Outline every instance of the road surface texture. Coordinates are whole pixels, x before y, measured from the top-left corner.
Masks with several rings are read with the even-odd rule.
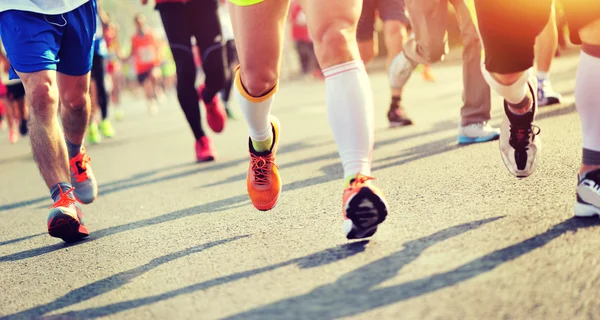
[[[564,95],[564,104],[542,108],[538,116],[544,153],[537,172],[525,180],[511,176],[501,161],[497,142],[460,147],[456,141],[462,82],[460,63],[445,63],[434,68],[438,83],[425,83],[416,73],[407,89],[404,102],[415,121],[414,127],[388,129],[385,115],[389,100],[385,72],[371,74],[376,104],[376,140],[373,165],[377,184],[386,194],[391,209],[387,220],[370,240],[349,242],[343,237],[341,212],[342,172],[326,116],[324,83],[299,81],[283,83],[272,111],[282,122],[282,141],[278,162],[285,186],[278,206],[270,212],[255,211],[246,195],[245,179],[248,162],[246,127],[242,120],[230,121],[222,135],[212,135],[220,159],[212,164],[195,164],[192,135],[173,96],[162,106],[158,117],[149,116],[140,98],[127,100],[125,121],[116,123],[117,137],[87,148],[101,189],[97,203],[84,207],[85,221],[91,233],[89,239],[70,246],[46,234],[49,194],[38,173],[25,139],[11,146],[2,132],[0,141],[0,317],[60,319],[108,318],[119,319],[333,319],[589,319],[600,317],[600,219],[582,220],[572,218],[576,179],[581,150],[579,121],[573,102],[574,79],[578,55],[559,58],[553,68],[553,86]],[[493,125],[498,125],[502,116],[501,101],[494,95]]]

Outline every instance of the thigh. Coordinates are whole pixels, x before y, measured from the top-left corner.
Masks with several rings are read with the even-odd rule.
[[[64,14],[65,23],[63,36],[61,40],[61,48],[59,54],[60,61],[57,66],[57,71],[64,74],[72,76],[77,76],[86,75],[91,69],[93,56],[94,36],[96,29],[96,12],[95,1],[90,1],[85,4],[72,11]]]
[[[103,81],[104,75],[104,60],[102,56],[98,55],[94,55],[93,58],[92,66],[91,71],[91,77],[94,81],[98,82]]]
[[[164,4],[159,10],[161,18],[177,70],[185,71],[186,70],[193,70],[195,75],[195,65],[191,42],[191,38],[192,34],[191,29],[188,23],[181,23],[181,17],[185,15],[186,5],[174,3],[172,4]]]
[[[445,53],[445,48],[448,11],[448,0],[406,0],[406,8],[411,22],[411,26],[415,41],[419,47],[424,48],[425,52]]]
[[[224,44],[223,40],[219,14],[218,13],[218,4],[217,0],[195,0],[197,1],[192,1],[185,5],[187,17],[187,22],[190,26],[192,35],[196,38],[196,41],[201,54],[203,55],[205,50],[216,44]]]
[[[86,104],[86,98],[89,94],[90,82],[90,78],[89,74],[74,76],[62,73],[57,73],[57,82],[60,98],[63,105],[81,106]]]
[[[409,20],[406,14],[406,7],[405,0],[379,0],[378,9],[380,16],[383,21],[398,21],[402,22],[405,26],[409,24]]]
[[[596,44],[600,43],[600,32],[595,28],[589,30],[591,31],[583,30],[584,34],[581,34],[582,29],[594,22],[600,19],[600,0],[562,0],[565,14],[569,28],[571,40],[574,44],[582,44],[582,36],[586,42],[595,42]]]
[[[485,52],[485,63],[487,71],[503,74],[515,73],[526,70],[533,66],[535,38],[542,31],[548,20],[552,4],[552,0],[523,1],[517,0],[493,1],[483,0],[475,0],[479,29]]]
[[[375,27],[376,10],[377,6],[378,0],[363,0],[361,15],[360,16],[357,27],[357,40],[360,42],[368,42],[372,43],[374,37]]]
[[[345,62],[356,59],[360,59],[360,55],[356,39],[356,30],[362,7],[362,1],[358,0],[329,0],[325,1],[317,0],[306,0],[305,5],[305,9],[307,16],[307,22],[315,50],[320,66],[324,69]]]
[[[62,27],[57,26],[58,22],[64,23],[59,16],[47,16],[35,13],[13,10],[0,13],[0,32],[5,50],[11,63],[11,67],[9,71],[10,78],[14,79],[18,77],[15,71],[22,73],[33,73],[45,70],[56,70],[59,61],[58,54],[63,33]]]
[[[279,71],[283,46],[286,18],[289,5],[289,0],[267,0],[259,2],[253,5],[244,5],[248,2],[237,0],[231,0],[230,11],[232,20],[237,51],[240,62],[242,77],[247,72],[253,73],[262,70]]]

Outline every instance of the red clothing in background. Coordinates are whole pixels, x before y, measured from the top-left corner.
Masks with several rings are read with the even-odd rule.
[[[294,41],[312,42],[308,29],[306,22],[306,17],[300,5],[296,1],[292,1],[290,8],[290,14],[292,25],[292,36]]]

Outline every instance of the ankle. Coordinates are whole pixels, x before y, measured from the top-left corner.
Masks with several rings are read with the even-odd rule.
[[[507,102],[507,105],[510,112],[516,115],[522,115],[530,111],[533,105],[533,98],[529,92],[527,95],[521,102],[514,104]]]
[[[273,142],[273,136],[271,135],[265,140],[261,141],[257,141],[251,138],[252,146],[256,152],[263,152],[271,150]]]
[[[400,108],[401,98],[400,96],[392,96],[391,100],[390,107],[391,110]]]

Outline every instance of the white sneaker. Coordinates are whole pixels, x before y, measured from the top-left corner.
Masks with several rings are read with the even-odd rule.
[[[590,217],[596,215],[600,215],[600,169],[598,169],[587,173],[580,177],[577,189],[577,200],[575,204],[575,216],[580,217]]]
[[[474,123],[464,126],[459,124],[458,143],[461,144],[468,144],[486,142],[498,139],[500,134],[500,129],[495,128],[490,125],[486,122],[482,122],[478,123]]]
[[[558,93],[554,91],[549,80],[547,78],[546,80],[542,79],[537,79],[538,83],[538,106],[546,106],[560,103],[562,96]]]
[[[509,109],[505,100],[504,105],[505,113],[501,127],[500,140],[500,149],[503,162],[512,175],[520,178],[529,176],[535,171],[539,156],[541,147],[540,139],[535,137],[540,133],[540,129],[533,124],[537,108],[536,98],[537,94],[536,81],[534,76],[527,82],[533,98],[533,104],[531,110],[523,115],[514,115]]]

